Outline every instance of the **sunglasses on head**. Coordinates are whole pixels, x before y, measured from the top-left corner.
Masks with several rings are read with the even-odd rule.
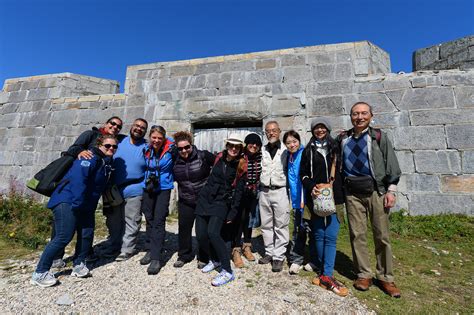
[[[107,149],[113,148],[115,151],[118,147],[118,145],[113,144],[115,145],[109,144],[104,144],[104,147]]]
[[[186,145],[182,147],[177,147],[178,151],[180,151],[180,152],[185,150],[189,150],[191,147],[191,145]]]
[[[109,124],[112,124],[110,125],[115,126],[120,130],[122,129],[122,125],[113,121],[110,121]]]

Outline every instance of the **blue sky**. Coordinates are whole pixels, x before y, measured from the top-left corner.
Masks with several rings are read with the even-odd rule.
[[[123,89],[127,65],[177,60],[334,43],[369,40],[387,51],[391,56],[392,72],[411,71],[413,50],[474,34],[474,0],[317,0],[309,1],[289,0],[285,1],[249,0],[194,1],[122,0],[0,0],[0,87],[6,78],[65,72],[70,72],[117,80]]]

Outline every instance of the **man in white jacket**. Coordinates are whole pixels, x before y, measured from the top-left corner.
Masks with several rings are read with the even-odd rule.
[[[285,169],[287,165],[287,152],[280,140],[281,129],[276,121],[268,121],[265,126],[265,133],[269,143],[262,150],[262,172],[260,178],[260,187],[259,206],[261,218],[261,228],[265,249],[265,256],[259,260],[259,264],[265,264],[272,263],[272,272],[278,272],[282,271],[286,251],[289,240],[289,226],[290,212],[289,199],[287,189],[287,181]]]

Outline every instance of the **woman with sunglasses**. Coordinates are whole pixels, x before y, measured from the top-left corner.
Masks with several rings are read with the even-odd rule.
[[[178,208],[179,220],[178,241],[179,245],[178,254],[178,258],[173,267],[180,268],[194,259],[194,254],[192,248],[192,230],[195,219],[195,212],[198,195],[208,178],[215,159],[215,156],[211,152],[198,150],[193,143],[193,138],[191,133],[187,131],[181,131],[174,134],[174,139],[176,144],[177,154],[174,165],[173,171],[175,180],[178,184],[178,195],[179,193]],[[202,269],[206,265],[199,260],[201,255],[198,254],[198,268]]]
[[[217,158],[207,182],[200,192],[196,209],[196,234],[202,256],[198,258],[207,264],[202,268],[202,272],[208,273],[217,268],[221,269],[220,273],[212,279],[211,284],[214,286],[220,286],[234,280],[234,274],[231,268],[230,261],[230,256],[225,242],[221,235],[221,231],[224,224],[230,224],[235,219],[241,199],[245,182],[243,168],[245,161],[242,156],[243,148],[243,142],[240,136],[232,133],[225,141],[226,145],[224,151],[218,154]]]
[[[173,161],[171,152],[174,142],[170,139],[166,137],[166,130],[161,126],[153,125],[149,133],[149,142],[144,151],[146,166],[144,182],[144,190],[141,208],[146,220],[146,229],[147,243],[149,250],[146,254],[139,262],[143,265],[149,264],[146,272],[150,275],[154,275],[158,274],[162,267],[160,259],[166,233],[165,229],[166,219],[169,213],[169,204],[171,192],[173,188]]]
[[[98,201],[110,177],[112,158],[117,148],[117,139],[112,135],[102,135],[97,138],[95,147],[91,148],[93,156],[90,160],[75,160],[73,164],[53,193],[47,205],[53,211],[54,219],[55,235],[47,245],[42,254],[36,269],[31,278],[31,283],[43,287],[48,287],[56,284],[57,280],[50,271],[54,259],[59,253],[64,252],[64,249],[72,239],[77,230],[77,240],[73,262],[72,276],[81,277],[87,277],[89,273],[85,260],[93,241],[95,220],[94,216]]]

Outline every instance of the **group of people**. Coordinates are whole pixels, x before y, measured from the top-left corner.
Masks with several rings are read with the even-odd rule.
[[[253,132],[244,138],[232,133],[224,142],[224,150],[216,155],[195,147],[191,132],[181,131],[169,137],[162,126],[151,126],[146,142],[147,121],[139,117],[133,122],[128,136],[119,135],[124,122],[118,117],[112,117],[102,127],[83,132],[66,153],[78,158],[54,192],[48,204],[54,215],[53,235],[42,255],[31,280],[33,284],[45,287],[58,283],[50,269],[55,265],[61,265],[64,249],[76,233],[77,239],[71,276],[84,277],[90,275],[86,262],[101,256],[123,261],[137,254],[137,239],[143,214],[146,220],[146,236],[147,252],[140,260],[150,275],[158,274],[163,264],[161,255],[165,238],[165,226],[174,181],[178,183],[178,257],[173,267],[180,268],[197,256],[198,268],[205,273],[218,270],[211,282],[214,286],[224,285],[236,278],[230,262],[238,269],[244,266],[244,260],[255,261],[252,246],[252,229],[260,226],[266,253],[258,260],[258,264],[271,264],[272,272],[281,272],[287,256],[290,274],[297,274],[303,268],[318,273],[312,282],[341,296],[348,295],[348,289],[334,278],[337,239],[340,226],[347,212],[354,265],[357,275],[354,288],[367,291],[373,282],[367,247],[367,218],[370,217],[375,243],[377,285],[390,296],[400,297],[400,291],[394,283],[388,223],[389,209],[395,205],[397,184],[401,173],[393,148],[385,133],[369,126],[373,115],[371,106],[363,101],[352,105],[350,114],[353,128],[332,138],[330,121],[317,117],[311,124],[311,140],[303,147],[300,135],[294,130],[287,131],[280,140],[281,132],[278,121],[269,121],[264,125],[267,144],[263,146],[261,137]],[[116,188],[124,199],[117,205],[103,205],[109,234],[107,241],[99,248],[92,249],[94,230],[94,212],[103,190]],[[329,183],[332,188],[336,211],[327,215],[315,213],[313,201]],[[198,244],[197,255],[192,247],[192,230],[194,223]],[[291,211],[293,215],[294,228],[291,243],[289,227]],[[304,265],[307,239],[309,243],[309,261]]]

